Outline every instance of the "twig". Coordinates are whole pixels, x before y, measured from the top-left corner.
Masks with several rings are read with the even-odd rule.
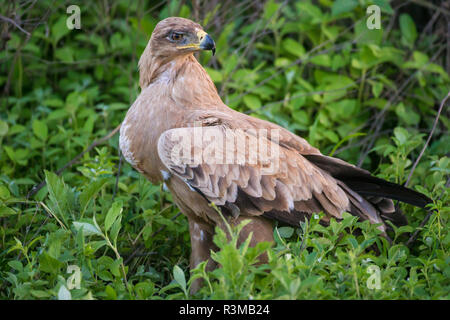
[[[437,6],[432,3],[429,2],[431,1],[416,0],[412,0],[410,1],[420,6],[426,7],[433,10],[440,12],[445,15],[450,16],[450,11],[446,10],[443,6]]]
[[[375,116],[375,120],[373,121],[369,130],[375,133],[374,138],[381,129],[384,122],[384,117],[389,108],[394,104],[403,92],[403,91],[413,80],[416,81],[416,74],[422,70],[426,66],[433,62],[442,52],[444,47],[441,47],[436,53],[426,64],[416,71],[410,75],[395,93],[388,101],[381,111]],[[361,167],[365,159],[370,152],[376,139],[372,139],[366,146],[365,150],[362,153],[358,161],[357,167]]]
[[[409,183],[412,176],[417,166],[427,147],[430,141],[435,130],[442,110],[445,103],[448,99],[450,96],[450,91],[444,99],[443,99],[441,103],[437,114],[431,131],[424,146],[423,147],[418,157],[414,163],[406,181],[404,185],[406,187]]]
[[[6,22],[8,22],[12,24],[21,31],[27,35],[27,37],[30,37],[30,33],[22,28],[16,21],[10,18],[0,15],[0,20],[2,20]]]
[[[445,103],[450,97],[450,91],[446,97],[442,100],[431,131],[424,146],[414,164],[404,185],[406,187],[409,183],[413,173],[415,170],[429,143],[437,125],[441,112]],[[405,244],[408,247],[413,243],[421,230],[429,220],[432,214],[436,212],[435,210],[430,210],[424,219],[411,236]],[[446,185],[450,184],[449,183],[450,179],[448,179]]]
[[[121,124],[120,123],[117,127],[108,134],[100,139],[95,141],[87,148],[70,161],[67,163],[61,168],[56,171],[56,174],[59,175],[66,169],[73,166],[74,164],[78,162],[81,157],[86,153],[91,151],[93,148],[102,143],[108,140],[118,132],[121,126]],[[33,196],[41,189],[46,185],[46,181],[44,179],[42,182],[37,185],[34,186],[30,191],[27,196],[27,200],[28,199]]]

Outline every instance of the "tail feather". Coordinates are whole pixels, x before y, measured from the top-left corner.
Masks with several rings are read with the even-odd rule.
[[[343,182],[351,189],[362,196],[369,198],[375,198],[379,197],[397,200],[416,206],[423,208],[428,204],[433,202],[432,200],[423,194],[402,186],[373,176],[367,171],[347,163],[339,159],[320,155],[307,155],[306,158],[322,169],[327,171],[335,178]]]

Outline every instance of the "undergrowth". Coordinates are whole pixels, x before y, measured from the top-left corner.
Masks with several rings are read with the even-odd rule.
[[[1,7],[3,17],[11,17],[23,30],[1,20],[0,83],[2,95],[0,108],[0,299],[429,299],[448,299],[450,286],[449,227],[449,123],[446,98],[450,87],[449,75],[445,70],[447,27],[442,10],[432,2],[426,7],[401,1],[374,0],[318,1],[210,1],[198,7],[187,1],[133,1],[81,2],[81,30],[69,30],[66,25],[68,1],[9,2]],[[224,102],[235,109],[279,124],[305,138],[322,152],[361,166],[382,178],[408,186],[429,196],[435,202],[426,210],[399,203],[409,222],[408,226],[393,229],[390,244],[375,226],[346,214],[341,222],[332,220],[328,228],[319,224],[321,213],[295,228],[278,226],[274,229],[275,244],[262,243],[251,249],[245,242],[239,249],[235,245],[239,228],[232,231],[232,242],[219,229],[214,240],[220,250],[212,255],[222,268],[207,273],[203,263],[190,273],[188,268],[190,248],[188,224],[162,186],[151,184],[118,157],[118,134],[99,141],[120,124],[128,108],[138,94],[137,62],[157,21],[168,16],[183,16],[198,21],[216,41],[217,55],[202,54],[198,58],[212,77]],[[366,7],[373,2],[381,7],[381,30],[366,29]],[[205,286],[193,296],[189,290],[192,279],[203,277]],[[262,252],[268,252],[269,264],[258,265],[254,262]],[[409,247],[404,244],[417,229],[417,237]],[[37,192],[29,192],[42,181],[47,183]],[[432,209],[430,219],[418,230],[422,222]],[[101,142],[81,155],[95,141]]]

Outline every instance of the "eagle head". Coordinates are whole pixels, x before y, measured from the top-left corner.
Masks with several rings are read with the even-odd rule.
[[[150,45],[154,54],[167,57],[172,57],[186,54],[202,50],[211,50],[215,54],[215,44],[213,40],[203,29],[200,25],[188,19],[177,17],[170,17],[159,22],[156,26],[152,34],[150,41]]]

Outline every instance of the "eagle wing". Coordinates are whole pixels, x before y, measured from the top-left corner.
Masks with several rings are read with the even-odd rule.
[[[355,206],[360,216],[374,223],[382,222],[378,212],[372,205],[326,171],[308,160],[308,156],[322,156],[318,150],[310,146],[305,140],[274,124],[240,114],[236,115],[217,111],[199,111],[193,113],[182,123],[186,126],[165,131],[158,140],[158,153],[161,160],[171,173],[183,179],[190,188],[200,193],[209,201],[235,215],[261,215],[291,224],[296,225],[307,216],[322,211],[326,214],[325,220],[334,217],[340,219],[343,211],[348,211]]]

